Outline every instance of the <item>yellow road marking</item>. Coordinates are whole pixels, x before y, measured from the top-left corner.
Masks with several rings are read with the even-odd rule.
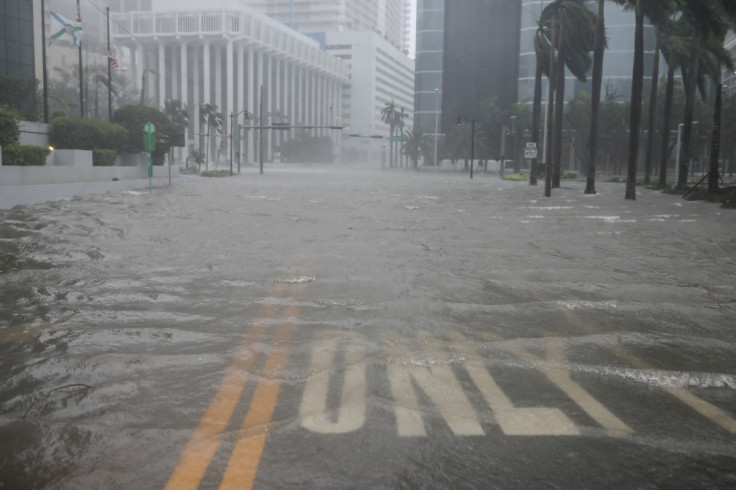
[[[282,371],[287,359],[288,347],[285,345],[277,347],[270,353],[263,370],[265,374],[273,373],[272,379],[264,378],[259,382],[248,412],[241,428],[241,434],[232,454],[220,486],[221,489],[248,489],[252,488],[265,443],[269,428],[269,423],[273,414],[280,389],[281,381],[277,376]],[[295,326],[287,321],[279,329],[275,339],[276,343],[289,341]],[[287,309],[285,314],[287,318],[296,317],[301,309],[301,305],[292,305]],[[299,292],[305,286],[300,285]]]
[[[267,320],[275,315],[277,308],[274,304],[267,304],[262,307],[255,325],[246,339],[242,344],[238,354],[228,368],[222,382],[209,407],[191,437],[166,487],[167,490],[197,489],[205,472],[221,441],[223,432],[242,393],[247,381],[249,369],[256,358],[248,349],[251,345],[262,338],[268,326]],[[269,298],[276,298],[282,296],[285,285],[279,282]]]

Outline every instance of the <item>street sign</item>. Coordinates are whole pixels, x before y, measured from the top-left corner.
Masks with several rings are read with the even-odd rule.
[[[144,139],[144,151],[150,152],[155,150],[155,128],[154,124],[149,121],[145,124],[144,129],[145,136]]]
[[[525,147],[528,148],[536,148],[538,143],[534,142],[529,141],[531,142],[526,142]]]
[[[153,174],[152,157],[152,153],[155,149],[155,128],[154,124],[149,121],[144,126],[144,149],[148,154],[148,166],[149,188],[149,193],[152,189],[152,178]]]
[[[537,157],[537,148],[530,148],[528,147],[524,149],[524,158],[527,159],[536,159]]]
[[[400,142],[404,140],[403,136],[391,136],[390,140],[392,141],[396,141]]]

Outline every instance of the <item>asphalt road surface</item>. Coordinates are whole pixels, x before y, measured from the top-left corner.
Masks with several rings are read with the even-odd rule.
[[[465,173],[282,166],[220,179],[181,177],[174,187],[99,195],[0,211],[0,489],[185,489],[189,488],[330,489],[736,488],[736,223],[734,211],[640,188],[637,202],[625,201],[623,184],[599,183],[597,196],[583,195],[584,183],[566,183],[546,199],[542,189],[477,173],[472,181]]]

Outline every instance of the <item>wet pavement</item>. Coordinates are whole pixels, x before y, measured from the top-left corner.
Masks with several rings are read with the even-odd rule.
[[[282,166],[221,179],[180,177],[174,187],[98,195],[0,211],[0,488],[681,488],[733,488],[736,484],[736,225],[733,211],[640,188],[637,202],[625,201],[623,184],[598,183],[598,196],[583,195],[584,183],[567,183],[544,199],[543,189],[479,174],[472,180],[462,173]]]

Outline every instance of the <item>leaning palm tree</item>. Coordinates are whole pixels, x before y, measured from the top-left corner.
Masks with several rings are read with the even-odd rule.
[[[684,17],[688,19],[694,29],[689,61],[687,65],[687,73],[685,111],[683,124],[682,143],[680,153],[680,168],[676,188],[683,190],[687,188],[687,170],[691,155],[691,140],[695,94],[699,76],[701,47],[703,40],[728,28],[728,22],[736,21],[736,4],[731,0],[678,0],[681,4],[681,9]]]
[[[394,111],[394,117],[395,119],[394,124],[396,131],[398,135],[403,135],[403,129],[405,125],[404,119],[408,118],[409,116],[405,111],[403,106],[400,111]],[[398,154],[400,149],[399,145],[397,145],[397,158],[399,167],[401,167],[401,160]]]
[[[408,157],[412,162],[414,169],[417,171],[419,158],[423,156],[427,157],[432,154],[429,142],[422,130],[418,128],[414,128],[404,132],[404,138],[402,146],[402,153]]]
[[[145,99],[145,91],[146,73],[150,73],[160,78],[161,75],[155,70],[150,68],[145,68],[142,73],[141,81],[141,85],[140,104],[138,105],[144,105]]]
[[[729,72],[734,72],[734,61],[724,46],[726,30],[708,37],[703,44],[703,52],[701,56],[701,64],[705,73],[714,83],[716,87],[713,114],[713,120],[708,178],[708,194],[714,194],[718,192],[720,145],[723,83],[722,85],[722,69],[726,68]]]
[[[395,120],[396,107],[392,98],[392,100],[386,103],[384,107],[381,111],[381,119],[384,123],[388,124],[390,129],[389,154],[389,167],[393,169],[393,142],[392,138],[394,135],[396,118]]]
[[[204,104],[200,104],[200,123],[205,124],[207,128],[206,137],[207,144],[205,154],[205,160],[206,170],[208,170],[208,166],[210,149],[210,141],[211,129],[214,128],[219,133],[223,132],[221,131],[224,117],[221,113],[217,112],[217,105],[206,103]]]
[[[173,135],[178,133],[180,134],[185,132],[189,122],[189,117],[188,112],[184,104],[179,99],[169,99],[165,99],[164,112],[171,122],[171,131],[169,137],[173,137]],[[174,147],[170,145],[169,152],[169,159],[172,161]]]
[[[585,194],[596,194],[595,185],[596,160],[597,154],[598,132],[602,79],[604,53],[607,46],[607,41],[605,33],[604,4],[604,0],[598,0],[598,10],[596,20],[594,43],[592,78],[592,93],[587,162],[587,173]]]
[[[572,74],[581,81],[586,81],[586,74],[592,63],[590,53],[593,48],[595,36],[595,16],[584,4],[583,0],[556,0],[543,9],[539,23],[542,36],[538,36],[535,45],[538,60],[549,60],[549,63],[542,63],[542,70],[550,80],[548,100],[549,108],[547,120],[548,130],[547,155],[554,159],[555,184],[559,187],[559,182],[562,126],[561,121],[562,104],[564,100],[564,68],[567,67]],[[551,196],[553,166],[548,161],[545,184],[545,196]],[[557,95],[556,102],[552,102],[556,91]],[[560,112],[555,119],[555,111]]]

